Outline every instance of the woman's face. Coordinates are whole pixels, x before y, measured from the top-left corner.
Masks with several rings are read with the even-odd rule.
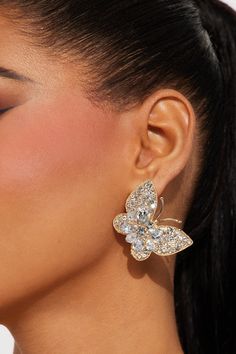
[[[9,69],[28,77],[31,81],[14,77],[10,78],[4,69],[0,69],[0,110],[11,108],[0,116],[0,249],[0,303],[2,308],[40,289],[45,288],[54,282],[67,277],[101,258],[116,241],[112,223],[114,216],[121,211],[127,192],[127,183],[129,171],[128,151],[130,147],[126,142],[132,138],[131,120],[117,114],[93,106],[83,94],[79,83],[80,69],[59,62],[36,49],[19,36],[11,24],[1,17],[0,22],[0,67]]]

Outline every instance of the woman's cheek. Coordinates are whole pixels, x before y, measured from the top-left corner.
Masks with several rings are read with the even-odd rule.
[[[57,269],[59,260],[54,254],[61,254],[65,263],[73,267],[78,265],[78,255],[82,262],[87,257],[89,261],[93,256],[91,252],[100,254],[101,248],[107,247],[107,242],[114,241],[109,237],[104,237],[113,231],[111,222],[114,212],[113,208],[120,193],[118,189],[114,188],[114,176],[119,167],[116,161],[120,152],[118,147],[122,145],[118,138],[115,118],[106,116],[89,105],[80,105],[80,109],[75,109],[71,103],[68,107],[64,102],[59,101],[37,105],[30,105],[17,109],[5,117],[0,128],[0,148],[1,152],[0,169],[0,212],[1,216],[0,225],[0,240],[2,251],[6,256],[3,262],[7,266],[10,253],[14,259],[20,251],[25,263],[25,274],[29,263],[34,264],[35,274],[40,269],[43,263],[51,269]],[[90,237],[97,223],[100,227],[100,234],[96,236],[101,240],[96,249],[92,248],[94,240]],[[55,263],[47,264],[53,258]],[[83,250],[85,246],[88,253]]]
[[[18,107],[1,122],[0,131],[0,148],[1,152],[0,169],[0,187],[3,193],[7,190],[14,192],[20,188],[20,191],[34,189],[48,183],[51,184],[54,179],[55,184],[61,179],[71,176],[70,175],[87,177],[96,176],[101,170],[115,147],[113,140],[113,135],[115,131],[116,119],[95,108],[85,100],[81,99],[79,106],[67,96],[67,98],[48,101],[37,103],[32,103],[22,107]]]

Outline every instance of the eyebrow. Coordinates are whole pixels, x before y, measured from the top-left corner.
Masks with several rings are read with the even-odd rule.
[[[16,71],[2,67],[0,67],[0,77],[2,77],[18,81],[23,82],[36,82],[30,78],[26,76],[16,72]]]

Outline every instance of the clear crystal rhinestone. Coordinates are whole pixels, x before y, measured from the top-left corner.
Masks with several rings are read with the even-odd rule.
[[[140,260],[141,261],[146,259],[150,256],[151,252],[145,249],[143,249],[140,251],[138,251],[134,250],[133,245],[131,247],[131,253],[136,260]]]
[[[163,246],[162,247],[161,249],[162,253],[167,253],[168,250],[166,246],[165,245]]]
[[[144,243],[141,239],[137,239],[131,244],[133,245],[133,249],[136,251],[142,251],[144,244]]]
[[[139,236],[144,236],[146,232],[146,231],[145,227],[141,226],[138,226],[136,232],[138,235]]]
[[[153,202],[150,204],[150,208],[153,210],[155,210],[157,206],[157,203]]]
[[[144,224],[148,222],[149,220],[149,214],[147,209],[139,208],[139,209],[137,213],[137,221]]]
[[[174,229],[170,226],[169,225],[166,229],[166,231],[168,234],[172,234],[173,230]]]
[[[180,248],[180,244],[176,244],[175,246],[175,250],[178,251]]]
[[[153,221],[150,220],[144,225],[149,229],[154,227],[154,225]]]
[[[145,206],[149,213],[150,211],[153,213],[155,205],[156,203],[157,205],[157,199],[154,185],[151,181],[147,181],[137,187],[129,196],[126,201],[126,211],[129,212],[135,210],[139,207],[141,207]]]
[[[127,217],[129,221],[136,221],[136,211],[131,211],[127,213]]]
[[[137,235],[135,233],[132,233],[128,234],[125,238],[126,242],[131,243],[133,243],[136,239]]]
[[[168,242],[168,246],[172,249],[174,250],[176,248],[177,244],[176,240],[171,240]]]
[[[149,231],[148,231],[150,235],[151,235],[153,239],[160,239],[161,237],[162,235],[163,237],[163,231],[160,229],[153,227],[149,228]]]
[[[154,251],[155,249],[155,245],[154,241],[149,239],[149,240],[146,241],[146,249],[149,251]]]
[[[120,228],[123,233],[127,234],[131,232],[132,232],[132,225],[127,222],[128,221],[124,221],[120,224]]]

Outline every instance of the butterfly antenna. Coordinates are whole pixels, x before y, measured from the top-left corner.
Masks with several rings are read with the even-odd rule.
[[[160,216],[163,210],[164,206],[164,199],[165,198],[161,197],[160,198],[161,203],[160,210],[156,218],[158,219]]]
[[[159,219],[159,222],[166,221],[171,221],[181,224],[182,222],[182,221],[177,219],[171,218],[162,218],[164,219]],[[162,197],[160,197],[161,204],[159,213],[158,214],[156,218],[158,219],[160,216],[164,208],[164,198]]]
[[[170,218],[163,218],[165,219],[160,219],[161,223],[163,221],[172,221],[178,223],[182,223],[182,221],[176,219]]]

